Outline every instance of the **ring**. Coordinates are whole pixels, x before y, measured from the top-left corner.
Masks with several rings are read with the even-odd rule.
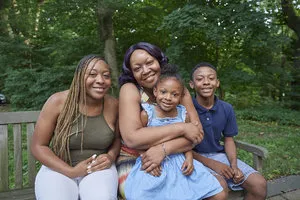
[[[88,174],[91,174],[93,172],[91,171],[87,171]]]

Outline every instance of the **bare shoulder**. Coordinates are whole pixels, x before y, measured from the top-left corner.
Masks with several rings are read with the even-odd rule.
[[[59,92],[58,92],[51,95],[46,102],[43,107],[42,111],[43,111],[54,113],[58,113],[58,115],[61,111],[67,98],[68,94],[69,91],[67,90]]]
[[[104,98],[105,102],[106,105],[118,108],[118,99],[110,95],[105,95],[105,100]]]
[[[65,102],[68,94],[69,90],[65,90],[65,91],[58,92],[53,94],[49,97],[47,101],[48,101],[55,104],[60,104]]]
[[[132,83],[127,83],[123,85],[122,85],[120,89],[120,93],[125,92],[133,92],[134,93],[139,92],[138,88]]]
[[[132,102],[134,101],[138,101],[139,103],[141,96],[140,98],[140,93],[138,88],[132,83],[127,83],[123,85],[120,89],[119,98],[120,102],[123,102],[123,100]]]

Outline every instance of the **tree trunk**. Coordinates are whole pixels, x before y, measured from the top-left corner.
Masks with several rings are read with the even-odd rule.
[[[101,0],[99,1],[98,12],[99,29],[100,35],[100,39],[104,44],[104,55],[105,59],[110,66],[112,70],[112,84],[113,88],[117,89],[118,87],[118,77],[119,75],[117,66],[115,45],[116,45],[115,39],[113,33],[113,22],[112,18],[114,13],[114,9],[107,7]]]
[[[288,27],[294,31],[297,37],[294,48],[294,55],[293,62],[294,70],[292,71],[292,75],[293,79],[291,83],[291,92],[292,108],[295,109],[300,110],[300,17],[296,15],[292,2],[292,0],[281,0],[282,11],[285,22]]]

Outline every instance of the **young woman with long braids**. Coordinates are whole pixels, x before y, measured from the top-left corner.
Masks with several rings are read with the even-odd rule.
[[[31,150],[36,159],[40,161],[42,166],[37,175],[35,183],[35,192],[37,200],[51,200],[55,199],[68,200],[113,200],[117,199],[117,195],[118,177],[115,165],[115,160],[119,153],[120,147],[120,141],[118,125],[118,101],[113,97],[107,94],[111,84],[111,71],[109,66],[101,57],[94,55],[88,55],[81,59],[77,67],[69,90],[55,93],[47,100],[42,109],[35,128],[31,146]]]

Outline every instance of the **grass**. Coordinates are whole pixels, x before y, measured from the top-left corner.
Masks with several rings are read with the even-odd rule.
[[[300,136],[300,127],[295,126],[281,125],[276,124],[271,122],[261,122],[246,120],[238,120],[239,130],[239,134],[236,138],[243,141],[265,147],[269,151],[269,155],[263,164],[263,174],[268,180],[283,176],[291,175],[296,174],[300,174],[300,156],[299,152]],[[242,152],[239,152],[239,157],[244,160],[248,163],[252,163],[251,157]]]
[[[265,147],[268,150],[269,154],[266,160],[264,160],[263,167],[263,174],[268,180],[280,177],[280,176],[295,175],[300,175],[300,156],[299,152],[300,148],[300,112],[281,108],[257,108],[255,109],[251,109],[236,111],[237,118],[239,129],[239,134],[236,139],[261,146]],[[239,158],[251,164],[252,162],[250,155],[240,150],[238,153]]]

